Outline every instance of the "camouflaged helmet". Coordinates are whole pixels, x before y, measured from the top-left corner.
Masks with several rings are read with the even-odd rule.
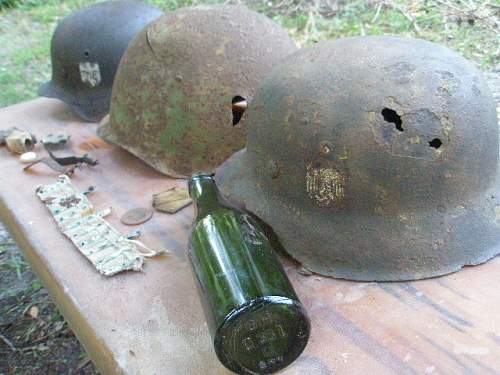
[[[98,131],[99,135],[111,142],[120,145],[161,172],[174,177],[186,177],[198,170],[210,170],[219,165],[234,152],[244,147],[246,135],[244,105],[252,97],[259,82],[278,61],[297,49],[285,31],[266,17],[241,6],[200,6],[183,8],[165,15],[143,30],[131,44],[119,67],[113,89],[109,122],[103,122]]]
[[[129,43],[138,32],[149,23],[163,14],[159,9],[136,1],[109,1],[90,6],[65,17],[58,25],[53,35],[51,43],[52,78],[50,82],[46,83],[39,88],[39,95],[60,99],[70,106],[79,116],[88,121],[98,121],[108,112],[111,94],[112,83],[121,58]]]
[[[446,48],[423,40],[391,37],[355,37],[323,43],[299,51],[273,70],[261,84],[248,110],[249,120],[247,147],[229,159],[217,172],[217,179],[223,192],[234,201],[238,201],[272,227],[285,249],[308,269],[324,275],[355,280],[408,280],[432,277],[453,272],[464,266],[482,263],[500,252],[500,182],[498,178],[498,127],[494,102],[483,77],[473,64]]]

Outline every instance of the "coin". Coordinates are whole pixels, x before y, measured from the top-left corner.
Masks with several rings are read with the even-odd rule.
[[[128,225],[138,225],[143,223],[147,221],[152,217],[153,213],[152,209],[144,207],[140,207],[138,208],[132,209],[126,212],[120,219],[123,224]]]

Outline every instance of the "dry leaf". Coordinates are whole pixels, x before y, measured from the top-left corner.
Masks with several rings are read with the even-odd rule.
[[[37,306],[32,306],[29,311],[28,314],[33,318],[37,318],[39,313],[39,310]]]

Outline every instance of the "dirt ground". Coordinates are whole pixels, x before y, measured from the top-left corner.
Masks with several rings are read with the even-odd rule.
[[[51,300],[48,294],[23,258],[19,249],[15,244],[4,226],[0,222],[0,374],[27,374],[31,375],[54,374],[82,374],[89,375],[98,373],[78,341]]]

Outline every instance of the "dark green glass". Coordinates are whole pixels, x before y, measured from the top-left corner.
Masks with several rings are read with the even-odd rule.
[[[190,195],[196,203],[197,213],[189,239],[189,254],[217,356],[228,369],[240,374],[269,374],[284,368],[296,359],[304,349],[309,337],[310,323],[306,313],[263,231],[252,217],[229,204],[222,196],[216,186],[212,175],[200,174],[192,177],[189,182]]]

